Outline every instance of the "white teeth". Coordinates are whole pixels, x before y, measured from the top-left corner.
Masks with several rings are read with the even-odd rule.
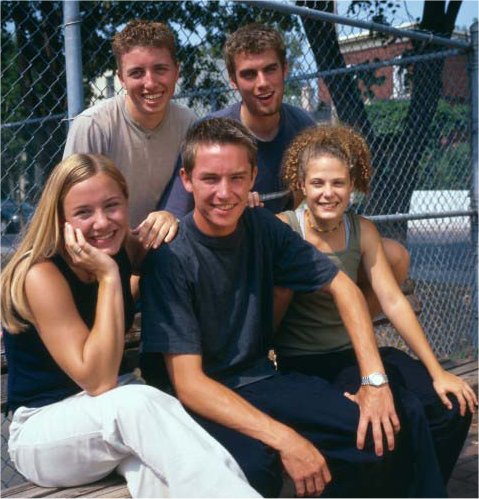
[[[161,98],[163,94],[161,93],[159,94],[143,95],[143,99],[144,98],[151,101],[156,100]]]
[[[96,241],[102,241],[107,240],[113,237],[114,236],[114,232],[111,232],[105,235],[99,236],[94,236],[90,238]]]
[[[258,95],[257,98],[261,100],[266,100],[270,98],[273,94],[272,92],[268,94],[266,94]]]
[[[215,205],[215,208],[223,210],[229,210],[233,208],[234,208],[235,205],[233,204],[225,204],[223,205]]]

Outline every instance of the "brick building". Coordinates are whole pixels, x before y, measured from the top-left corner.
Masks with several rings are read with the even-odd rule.
[[[400,60],[403,54],[413,48],[410,40],[404,39],[390,41],[373,37],[368,32],[345,38],[339,41],[342,53],[347,67],[382,61]],[[409,99],[411,89],[411,65],[389,65],[375,70],[372,79],[368,78],[367,89],[363,79],[359,79],[359,87],[367,102],[371,97],[366,91],[372,92],[375,99],[385,100],[396,99]],[[469,91],[464,84],[458,86],[458,82],[467,82],[467,58],[464,54],[446,58],[443,70],[443,84],[442,97],[449,100],[462,102],[468,99]],[[318,95],[321,104],[331,106],[331,98],[327,88],[322,78],[319,78]],[[466,32],[455,33],[455,37],[465,38]],[[407,25],[403,29],[410,29],[415,26]]]

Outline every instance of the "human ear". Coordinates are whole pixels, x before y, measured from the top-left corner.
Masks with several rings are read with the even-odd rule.
[[[190,175],[189,176],[187,172],[186,171],[183,167],[180,170],[180,177],[182,181],[184,187],[187,192],[192,193],[193,193],[193,188]]]
[[[256,166],[252,168],[252,173],[251,186],[253,186],[255,182],[257,176],[258,170],[258,169]]]
[[[305,184],[304,180],[301,180],[300,183],[300,188],[304,196],[306,196],[306,191]]]
[[[238,90],[238,86],[236,80],[236,78],[234,77],[230,77],[229,82],[230,80],[230,83],[234,90]]]
[[[121,68],[118,68],[116,71],[116,75],[123,89],[126,91],[126,90],[123,78],[122,77]]]

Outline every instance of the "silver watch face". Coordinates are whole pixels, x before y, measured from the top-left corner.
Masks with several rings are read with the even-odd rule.
[[[369,380],[371,385],[379,387],[380,386],[387,383],[387,379],[383,374],[379,373],[374,373],[369,376]]]

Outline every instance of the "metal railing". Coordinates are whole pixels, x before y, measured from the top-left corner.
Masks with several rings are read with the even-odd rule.
[[[284,100],[307,110],[319,121],[338,120],[353,125],[363,133],[373,152],[375,169],[371,197],[355,199],[355,209],[376,221],[382,234],[401,240],[411,253],[411,275],[416,282],[416,293],[424,305],[420,319],[438,357],[477,355],[477,105],[478,99],[477,22],[468,32],[442,36],[420,30],[417,26],[396,27],[408,19],[397,20],[395,27],[352,16],[346,17],[284,2],[255,1],[251,2],[114,2],[1,1],[2,43],[1,148],[2,158],[2,258],[7,258],[15,237],[27,219],[51,169],[61,159],[69,121],[85,107],[119,90],[111,74],[115,67],[110,47],[111,36],[131,18],[157,19],[168,23],[176,33],[181,64],[181,77],[175,98],[202,116],[239,98],[230,86],[221,57],[221,48],[227,35],[242,24],[258,20],[280,28],[288,47],[289,72]],[[11,471],[2,445],[2,487],[11,485],[19,478]],[[399,344],[398,336],[388,330],[379,336],[390,344]],[[2,436],[9,421],[2,419]]]

